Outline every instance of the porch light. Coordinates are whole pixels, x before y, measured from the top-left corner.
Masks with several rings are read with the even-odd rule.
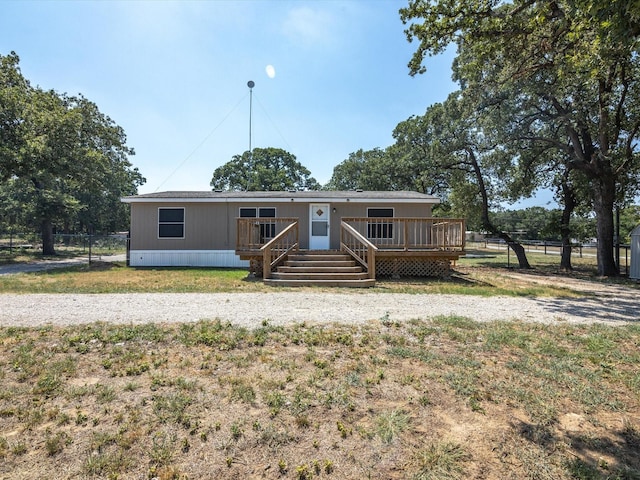
[[[335,214],[337,210],[334,206],[332,209],[332,213],[334,213]]]

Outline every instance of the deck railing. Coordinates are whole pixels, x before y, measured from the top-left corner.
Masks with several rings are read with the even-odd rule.
[[[269,218],[261,217],[259,218],[238,218],[237,223],[236,250],[241,252],[246,251],[258,251],[267,243],[274,238],[293,223],[299,220],[296,218]]]
[[[465,223],[463,219],[434,218],[377,218],[343,218],[343,222],[347,223],[361,235],[381,250],[394,250],[405,251],[416,250],[463,251],[465,246]]]
[[[341,219],[356,231],[363,238],[381,250],[414,251],[463,251],[465,247],[465,223],[463,219],[436,218],[398,218],[378,217],[374,218],[360,217],[352,217]],[[236,252],[259,252],[263,246],[279,235],[284,230],[291,225],[298,222],[298,218],[238,218],[237,223],[237,237]]]
[[[299,249],[299,236],[298,221],[293,221],[272,239],[260,248],[263,260],[263,279],[269,279],[273,270],[280,262],[284,260],[291,251]]]
[[[341,223],[341,250],[346,251],[366,269],[369,278],[375,279],[376,270],[375,266],[376,262],[376,251],[379,249],[369,241],[354,228],[343,220]]]

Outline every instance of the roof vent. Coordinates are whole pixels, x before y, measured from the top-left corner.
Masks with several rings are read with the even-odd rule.
[[[224,191],[221,189],[215,189],[214,192],[218,193],[222,193]]]
[[[361,189],[356,189],[357,194],[358,193],[362,193],[364,191]]]

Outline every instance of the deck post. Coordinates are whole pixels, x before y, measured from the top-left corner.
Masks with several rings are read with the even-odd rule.
[[[285,227],[282,231],[259,249],[262,253],[263,265],[263,279],[268,279],[272,277],[272,267],[282,261],[293,249],[298,250],[299,246],[299,236],[298,223],[297,219]],[[293,234],[293,241],[288,237]],[[276,252],[276,256],[273,260],[274,254],[274,248]]]
[[[409,240],[408,242],[409,236],[408,238],[409,229],[408,227],[409,223],[408,221],[404,221],[403,223],[404,229],[404,251],[408,251],[409,247]]]
[[[263,279],[267,279],[271,278],[271,252],[270,248],[266,248],[268,249],[263,249]]]
[[[368,270],[369,278],[371,279],[375,279],[376,277],[376,253],[375,249],[369,248],[368,251],[369,255],[368,262]]]

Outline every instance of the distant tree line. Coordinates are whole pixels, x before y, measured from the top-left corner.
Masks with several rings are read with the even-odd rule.
[[[532,240],[562,242],[562,236],[559,226],[561,222],[562,209],[549,209],[542,207],[529,207],[524,209],[515,210],[509,209],[492,212],[491,217],[493,223],[501,230],[509,233],[519,240]],[[570,221],[570,229],[572,233],[572,242],[581,243],[591,242],[596,236],[596,221],[593,215],[574,215]],[[640,224],[640,206],[629,206],[621,211],[620,220],[620,244],[629,244],[631,240],[630,235],[633,229]]]
[[[119,202],[122,196],[136,194],[138,187],[146,181],[137,169],[132,167],[129,157],[135,153],[126,143],[125,132],[83,95],[73,96],[35,87],[23,76],[19,67],[19,57],[13,52],[6,56],[0,55],[0,231],[37,231],[41,234],[43,254],[50,255],[55,254],[54,233],[108,233],[128,229],[129,213],[127,206]]]

